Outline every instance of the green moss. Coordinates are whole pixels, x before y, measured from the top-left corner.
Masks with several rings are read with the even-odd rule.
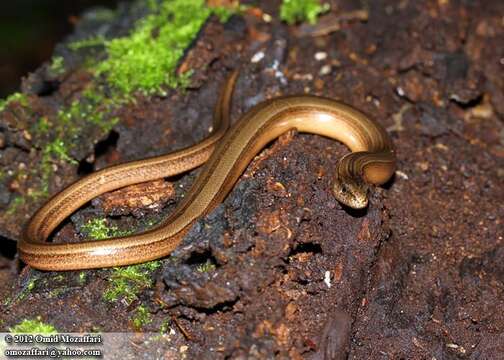
[[[99,128],[104,134],[110,131],[114,125],[118,123],[118,118],[110,116],[113,100],[91,90],[83,91],[82,96],[80,100],[75,100],[67,107],[60,110],[55,118],[50,120],[46,117],[41,117],[32,127],[32,132],[35,138],[35,143],[43,143],[40,168],[33,168],[33,176],[40,178],[40,185],[29,194],[36,199],[43,198],[48,196],[49,183],[54,173],[53,163],[54,164],[60,161],[68,163],[72,165],[78,165],[78,162],[70,154],[71,150],[75,148],[77,141],[85,129],[91,126]],[[47,136],[53,137],[53,140],[48,141]]]
[[[71,158],[68,154],[68,145],[61,139],[56,139],[45,147],[43,151],[43,157],[54,158],[62,160],[74,165],[78,165],[78,163],[75,159]]]
[[[148,3],[153,13],[138,21],[130,36],[105,41],[105,45],[108,58],[96,66],[97,74],[105,76],[110,84],[119,92],[128,95],[136,91],[146,94],[162,93],[162,86],[175,87],[180,86],[182,80],[175,73],[176,67],[185,50],[197,35],[200,29],[210,14],[217,13],[223,19],[229,17],[231,12],[227,9],[209,8],[205,5],[204,0],[164,0],[159,3],[152,1]]]
[[[95,218],[90,220],[79,229],[86,236],[94,240],[100,240],[109,238],[114,237],[126,236],[132,233],[132,231],[126,230],[121,230],[116,226],[107,224],[107,220],[104,218]]]
[[[51,158],[49,152],[43,151],[43,155],[42,157],[40,169],[34,169],[34,176],[40,176],[40,182],[39,186],[30,193],[30,197],[36,200],[47,197],[49,194],[49,182],[53,174],[53,170]]]
[[[7,215],[14,215],[24,205],[29,204],[31,200],[38,200],[48,197],[49,183],[54,174],[54,165],[60,162],[64,162],[74,165],[79,164],[76,160],[70,156],[70,151],[75,145],[77,137],[79,133],[85,125],[80,121],[74,121],[75,104],[73,102],[70,110],[66,112],[61,110],[56,118],[45,116],[40,117],[30,128],[29,132],[33,137],[34,146],[41,148],[40,166],[36,167],[32,167],[24,174],[26,177],[30,176],[34,179],[30,183],[38,185],[32,185],[25,198],[16,197],[12,200],[6,212]],[[7,98],[2,105],[4,109],[6,105],[15,101],[19,102],[22,106],[28,106],[28,99],[25,94],[16,93]],[[24,175],[18,172],[17,177]]]
[[[52,277],[51,283],[52,282],[63,282],[65,279],[65,277],[60,273],[57,274]]]
[[[49,66],[49,72],[54,75],[60,75],[64,73],[65,71],[64,62],[64,58],[60,56],[57,56],[53,57],[50,65]]]
[[[4,300],[3,305],[6,306],[11,306],[12,304],[22,300],[34,289],[38,280],[38,278],[34,277],[36,275],[32,275],[32,277],[29,282],[23,286],[23,287],[20,292],[19,292],[12,297],[8,297]]]
[[[10,202],[8,207],[6,211],[6,214],[11,215],[15,213],[19,207],[23,205],[25,201],[25,200],[23,197],[16,195]]]
[[[37,188],[32,190],[29,194],[30,197],[36,200],[47,197],[49,193],[49,183],[54,173],[53,164],[58,161],[63,161],[73,165],[78,165],[78,161],[77,161],[69,155],[69,146],[66,142],[59,138],[56,139],[46,144],[42,150],[42,156],[39,170],[33,168],[32,175],[40,178],[40,182]]]
[[[59,111],[58,116],[60,124],[64,127],[66,127],[67,137],[76,138],[78,137],[83,127],[89,124],[96,126],[101,129],[103,133],[107,132],[118,122],[118,118],[110,116],[111,112],[120,104],[117,98],[106,97],[101,89],[94,86],[89,86],[82,94],[81,99],[73,101],[69,107]]]
[[[69,290],[68,286],[67,281],[64,280],[68,279],[61,273],[57,273],[54,275],[50,277],[52,278],[48,279],[44,279],[44,286],[51,289],[50,290],[48,294],[48,298],[53,298],[57,297],[61,295]]]
[[[84,284],[86,280],[87,274],[86,276],[86,272],[83,271],[79,273],[78,280],[80,284]]]
[[[4,299],[3,304],[4,306],[8,306],[13,302],[13,298],[12,296],[8,296]]]
[[[58,333],[55,327],[49,324],[44,324],[46,323],[41,322],[41,317],[39,316],[34,320],[30,320],[26,319],[17,325],[16,325],[9,329],[10,332],[15,333],[38,333],[43,334]]]
[[[159,261],[148,262],[148,263],[123,267],[118,268],[114,268],[110,277],[110,287],[105,292],[103,297],[107,301],[112,302],[122,298],[129,304],[130,303],[137,299],[137,296],[142,289],[149,288],[153,285],[150,274],[161,265]]]
[[[24,197],[16,195],[10,202],[6,212],[7,215],[13,215],[23,204],[24,206],[25,201]]]
[[[62,162],[76,166],[79,162],[71,156],[71,152],[77,145],[83,133],[87,133],[91,130],[96,133],[95,127],[105,134],[118,122],[118,118],[111,115],[113,100],[95,92],[88,90],[82,93],[80,99],[72,101],[70,105],[59,110],[56,116],[41,116],[30,128],[30,133],[33,137],[33,145],[41,149],[40,166],[30,168],[29,173],[32,178],[32,185],[27,195],[27,200],[39,200],[45,198],[49,195],[49,184],[54,174],[55,166]],[[15,214],[20,205],[24,204],[24,200],[16,198],[9,207],[8,214]],[[20,101],[22,105],[27,105],[27,98],[22,94],[15,94],[3,102]]]
[[[132,319],[133,324],[136,329],[140,329],[145,325],[151,322],[152,322],[151,314],[149,312],[146,306],[142,304],[136,310],[136,312]]]
[[[216,269],[216,265],[209,260],[203,264],[199,265],[196,269],[197,271],[202,273],[211,272],[215,270]]]
[[[104,332],[102,328],[101,327],[96,325],[92,325],[90,331],[92,333],[97,333],[95,334],[99,333]]]
[[[301,22],[306,21],[311,24],[315,24],[319,15],[326,12],[330,9],[330,5],[326,3],[324,4],[320,4],[319,0],[283,0],[280,9],[280,18],[284,21],[291,25],[297,22]]]
[[[17,92],[4,99],[5,100],[0,100],[0,112],[4,110],[8,104],[15,102],[19,102],[22,106],[27,106],[28,104],[28,99],[26,95],[22,93]]]
[[[121,231],[115,226],[108,226],[106,218],[95,218],[90,220],[79,229],[85,236],[94,240],[99,240],[114,237],[127,235],[127,232]]]
[[[35,288],[36,280],[37,279],[31,279],[26,288],[28,292],[29,291],[30,291],[34,289]]]
[[[16,301],[23,300],[35,287],[38,280],[37,278],[32,278],[28,283],[17,296],[16,299]]]
[[[169,332],[170,330],[170,321],[166,319],[164,320],[163,320],[159,329],[160,334],[165,334]]]
[[[31,132],[35,134],[47,134],[50,128],[51,124],[47,116],[42,116],[35,122],[31,129]]]
[[[55,298],[59,296],[65,292],[66,290],[65,288],[59,287],[61,288],[56,288],[51,290],[48,294],[48,298]]]

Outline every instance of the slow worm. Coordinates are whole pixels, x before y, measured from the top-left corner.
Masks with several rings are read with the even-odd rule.
[[[28,224],[18,247],[20,258],[34,268],[45,270],[75,270],[119,266],[144,262],[164,257],[174,250],[193,223],[216,207],[226,196],[249,163],[265,145],[289,130],[322,135],[343,142],[352,152],[342,157],[335,170],[333,192],[337,200],[352,208],[363,208],[367,206],[367,184],[384,184],[395,172],[396,160],[391,140],[384,129],[377,123],[359,111],[345,104],[326,98],[306,95],[281,97],[266,101],[254,107],[230,128],[230,102],[238,72],[234,71],[222,89],[214,113],[214,129],[208,138],[191,147],[165,155],[109,167],[90,174],[74,183],[57,194],[35,213]],[[47,241],[50,235],[61,222],[81,206],[100,194],[133,184],[176,175],[199,166],[206,163],[191,189],[172,214],[158,226],[143,233],[97,241],[88,241],[77,243],[52,243]]]

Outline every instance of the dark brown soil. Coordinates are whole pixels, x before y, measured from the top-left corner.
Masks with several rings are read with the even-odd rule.
[[[155,287],[144,290],[132,304],[102,300],[110,270],[90,271],[84,284],[78,281],[79,272],[45,273],[26,268],[19,275],[14,259],[0,262],[0,298],[9,298],[0,315],[4,330],[24,319],[39,316],[62,331],[133,331],[132,312],[141,303],[147,306],[153,320],[141,330],[156,333],[165,319],[173,330],[168,357],[208,358],[379,359],[504,359],[504,224],[504,76],[504,3],[500,1],[421,1],[334,2],[327,22],[332,24],[359,9],[367,15],[340,21],[339,29],[315,36],[311,27],[287,26],[277,20],[278,3],[265,2],[222,25],[213,18],[206,25],[181,66],[194,69],[193,87],[185,93],[170,92],[166,97],[142,98],[118,112],[120,123],[113,129],[111,145],[94,157],[93,168],[168,152],[203,139],[209,127],[217,90],[231,68],[242,69],[233,100],[233,120],[262,100],[281,94],[308,93],[340,99],[370,114],[389,130],[397,150],[399,165],[395,178],[383,188],[374,189],[368,210],[352,211],[342,207],[331,195],[332,172],[340,156],[348,150],[342,145],[319,136],[291,133],[284,135],[255,159],[222,205],[195,225],[178,248],[153,275]],[[10,167],[30,164],[30,143],[22,143],[22,124],[29,126],[30,114],[17,113],[15,131],[5,116],[0,119],[0,130],[9,140],[0,150],[3,157],[11,156]],[[159,220],[173,209],[174,201],[164,201],[158,207],[113,218],[119,227],[141,226],[144,218]],[[56,234],[56,240],[75,241],[84,219],[104,212],[99,201],[82,209]],[[54,112],[63,92],[89,80],[81,73],[73,73],[51,96],[32,96],[40,111]],[[2,240],[10,249],[29,213],[17,216],[18,221],[2,226]],[[76,167],[59,169],[50,192],[60,189],[78,176]],[[198,171],[174,180],[176,204]],[[83,160],[91,156],[96,139],[86,134],[76,158]],[[15,188],[5,181],[0,187],[0,199],[9,199]],[[269,24],[261,19],[261,11],[274,16]],[[32,279],[37,279],[34,290],[25,290]],[[258,52],[265,53],[261,61],[253,62]],[[197,270],[210,264],[211,271]]]

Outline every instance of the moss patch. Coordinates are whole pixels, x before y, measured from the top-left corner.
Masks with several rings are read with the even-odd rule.
[[[162,336],[162,334],[167,334],[170,330],[170,321],[165,319],[166,320],[163,320],[159,328],[159,332]]]
[[[81,95],[80,99],[72,101],[70,105],[58,111],[57,115],[51,118],[44,116],[40,117],[33,125],[30,130],[35,145],[41,148],[40,168],[32,168],[32,176],[39,180],[39,185],[29,194],[36,199],[48,196],[49,183],[54,173],[54,166],[61,162],[77,166],[78,162],[71,154],[76,148],[83,133],[95,132],[105,134],[118,122],[118,118],[111,115],[115,105],[112,99],[108,98],[100,92],[91,90],[95,86],[90,85]]]
[[[68,153],[68,148],[64,141],[60,139],[56,139],[45,147],[43,151],[43,157],[54,157],[62,160],[74,165],[76,165],[79,163],[75,159],[71,158]]]
[[[118,268],[114,268],[110,277],[110,286],[105,292],[103,296],[105,300],[111,302],[123,299],[129,304],[138,298],[138,294],[143,290],[152,287],[153,283],[151,277],[151,273],[160,267],[161,263],[158,261],[148,262],[148,263],[123,267]]]
[[[57,56],[53,57],[48,69],[51,74],[55,76],[63,74],[65,71],[64,62],[64,58],[61,56]]]
[[[26,95],[22,93],[17,92],[4,99],[5,100],[0,100],[0,112],[4,111],[6,107],[10,104],[14,102],[18,102],[23,106],[27,106],[28,104],[28,100]]]
[[[207,260],[208,261],[200,265],[196,268],[197,271],[203,273],[209,272],[213,272],[216,268],[216,265],[212,262],[213,261]]]
[[[19,208],[23,205],[24,205],[25,201],[24,197],[17,195],[11,200],[7,209],[6,212],[7,215],[12,215],[16,213]]]
[[[149,324],[152,320],[151,315],[146,306],[142,304],[142,305],[138,306],[136,310],[136,312],[132,319],[133,324],[136,329],[140,329],[145,325]]]
[[[128,36],[111,40],[104,43],[109,58],[97,65],[97,74],[106,76],[108,83],[121,93],[127,95],[137,91],[147,94],[160,93],[163,86],[176,87],[187,83],[187,77],[175,75],[176,67],[185,50],[196,37],[200,29],[210,14],[216,13],[225,19],[230,15],[227,9],[206,7],[203,0],[170,0],[159,3],[155,2],[150,3],[152,13],[139,21],[136,25],[134,31]]]
[[[38,333],[43,334],[58,333],[55,327],[49,324],[46,324],[41,321],[41,317],[40,316],[33,320],[26,319],[9,329],[10,332],[15,333]]]
[[[78,276],[78,280],[79,284],[83,285],[86,281],[87,276],[86,272],[82,271],[83,272],[80,272]]]
[[[95,218],[90,220],[80,228],[80,232],[82,232],[85,236],[94,240],[99,240],[108,238],[128,235],[131,232],[119,230],[119,228],[115,226],[107,224],[107,220],[104,218]]]
[[[50,127],[50,122],[47,116],[41,116],[35,123],[32,127],[31,131],[30,132],[41,134],[45,134],[49,131]]]
[[[280,9],[280,18],[284,21],[291,25],[297,22],[301,22],[305,21],[311,24],[315,24],[319,15],[329,10],[330,5],[326,3],[322,4],[317,0],[283,0]]]

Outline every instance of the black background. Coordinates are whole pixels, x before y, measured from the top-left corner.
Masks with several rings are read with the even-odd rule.
[[[18,90],[23,76],[37,68],[42,63],[50,59],[55,45],[59,42],[68,34],[72,32],[73,26],[78,17],[85,9],[96,6],[100,6],[114,9],[121,0],[0,0],[0,98],[4,98],[8,95]]]

